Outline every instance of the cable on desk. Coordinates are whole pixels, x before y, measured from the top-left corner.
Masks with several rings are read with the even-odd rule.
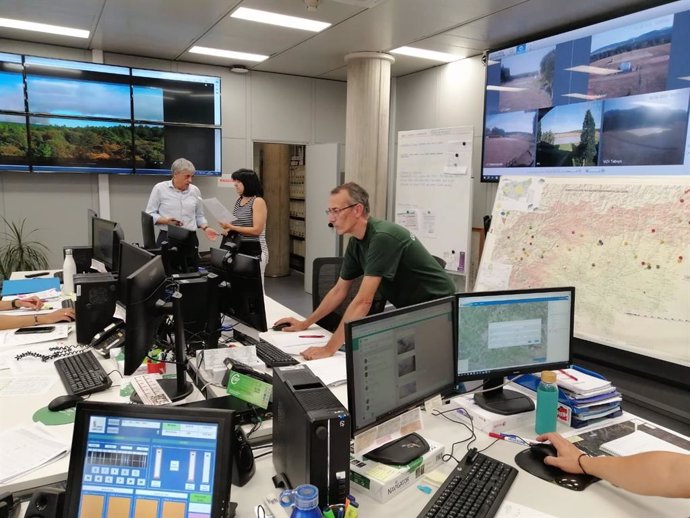
[[[266,512],[262,504],[258,504],[256,512],[256,518],[266,518]]]
[[[207,387],[211,386],[215,386],[220,388],[224,388],[223,386],[219,384],[212,381],[211,381],[202,386],[199,390],[203,393]]]
[[[456,412],[459,408],[454,408],[446,411],[440,411],[436,409],[432,411],[432,415],[436,416],[440,416],[454,423],[464,426],[471,434],[468,438],[455,442],[451,445],[451,449],[450,453],[447,453],[442,456],[442,461],[447,462],[451,459],[455,460],[458,465],[460,461],[454,456],[454,448],[460,444],[467,443],[466,446],[468,452],[471,445],[476,439],[476,436],[472,417],[467,414],[464,415],[469,419],[471,427],[464,422],[452,419],[445,414],[452,412]]]
[[[270,455],[272,454],[272,450],[267,452],[266,452],[256,456],[254,458],[255,461],[260,458],[265,456]]]

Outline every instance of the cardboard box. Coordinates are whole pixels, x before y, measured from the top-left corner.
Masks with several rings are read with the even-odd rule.
[[[535,412],[533,411],[510,415],[503,415],[490,412],[478,406],[474,401],[473,395],[465,395],[454,398],[451,402],[456,404],[461,408],[465,409],[472,418],[475,429],[487,433],[495,432],[500,433],[508,433],[523,426],[528,425],[535,422]]]
[[[432,471],[442,463],[442,457],[445,451],[445,446],[427,439],[430,450],[420,458],[405,466],[389,466],[357,456],[351,456],[350,467],[350,478],[354,484],[354,490],[363,492],[381,503],[386,502],[403,490],[414,485],[414,481],[418,479],[428,472]]]

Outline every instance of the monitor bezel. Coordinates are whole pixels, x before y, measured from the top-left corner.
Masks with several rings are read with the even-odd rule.
[[[156,256],[147,250],[136,245],[125,241],[120,241],[119,248],[118,271],[118,301],[124,305],[127,303],[127,280],[129,276],[144,266]],[[135,258],[138,265],[136,268],[130,270],[129,273],[123,271],[123,259],[130,259]]]
[[[440,389],[435,390],[399,406],[394,409],[380,415],[371,423],[361,427],[357,428],[357,411],[355,405],[356,398],[355,393],[357,389],[354,382],[354,360],[352,348],[352,340],[353,328],[415,311],[445,304],[451,304],[452,340],[451,344],[453,361],[451,368],[452,373],[455,374],[457,362],[457,306],[454,295],[429,301],[368,316],[344,323],[347,378],[348,411],[351,417],[351,433],[352,437],[368,430],[392,418],[400,415],[421,404],[426,400],[437,394],[444,396],[453,393],[455,385],[455,375],[451,376],[449,383]]]
[[[232,462],[224,461],[233,457],[232,440],[234,428],[234,411],[206,408],[139,405],[86,401],[77,404],[67,480],[64,509],[64,516],[78,516],[81,494],[85,452],[89,429],[89,424],[91,416],[114,417],[125,417],[166,420],[182,422],[204,422],[218,425],[216,457],[217,461],[214,472],[214,487],[212,495],[212,503],[211,518],[220,518],[224,516],[230,501],[230,491],[232,476]]]
[[[536,288],[490,291],[459,293],[455,294],[455,306],[456,328],[455,337],[456,341],[455,350],[455,360],[456,384],[474,380],[528,374],[545,370],[555,370],[567,368],[572,364],[574,331],[575,291],[575,287]],[[499,296],[547,293],[555,293],[557,292],[569,292],[571,301],[568,360],[564,361],[552,362],[516,367],[498,369],[486,372],[460,373],[458,363],[460,344],[459,328],[460,324],[460,312],[459,307],[460,299],[467,299],[491,296]]]
[[[92,255],[93,259],[102,262],[109,271],[115,271],[119,269],[119,243],[124,240],[124,232],[118,223],[114,221],[99,217],[93,216],[91,219],[91,229]],[[98,225],[102,225],[103,230],[107,226],[109,227],[112,239],[111,245],[112,255],[109,260],[103,260],[102,256],[97,257],[95,253],[97,249],[96,244],[97,243],[95,230]]]

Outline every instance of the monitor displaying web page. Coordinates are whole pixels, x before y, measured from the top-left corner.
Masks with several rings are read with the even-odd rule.
[[[452,390],[454,382],[454,297],[448,297],[438,300],[366,317],[346,324],[346,335],[349,409],[355,434],[398,415],[436,394]]]
[[[230,472],[226,460],[231,458],[230,444],[232,412],[188,410],[177,407],[173,410],[130,405],[93,403],[79,406],[73,442],[66,507],[67,515],[77,517],[110,516],[114,517],[145,516],[156,518],[211,518],[225,516],[219,511],[226,506],[229,496]]]
[[[457,294],[458,329],[457,354],[457,382],[479,379],[486,379],[484,388],[493,389],[488,392],[476,394],[475,401],[481,406],[497,413],[514,413],[531,410],[534,405],[516,392],[501,390],[504,376],[563,368],[571,364],[574,306],[574,287],[467,293]]]

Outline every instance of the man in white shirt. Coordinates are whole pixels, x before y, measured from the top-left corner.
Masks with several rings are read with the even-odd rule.
[[[160,182],[154,186],[147,204],[146,212],[153,216],[155,224],[159,226],[160,231],[157,240],[158,245],[167,240],[167,231],[168,225],[180,226],[193,232],[198,228],[202,229],[210,241],[218,237],[218,232],[209,226],[204,215],[199,188],[191,184],[195,171],[195,167],[190,161],[184,158],[178,158],[171,166],[172,180]]]

